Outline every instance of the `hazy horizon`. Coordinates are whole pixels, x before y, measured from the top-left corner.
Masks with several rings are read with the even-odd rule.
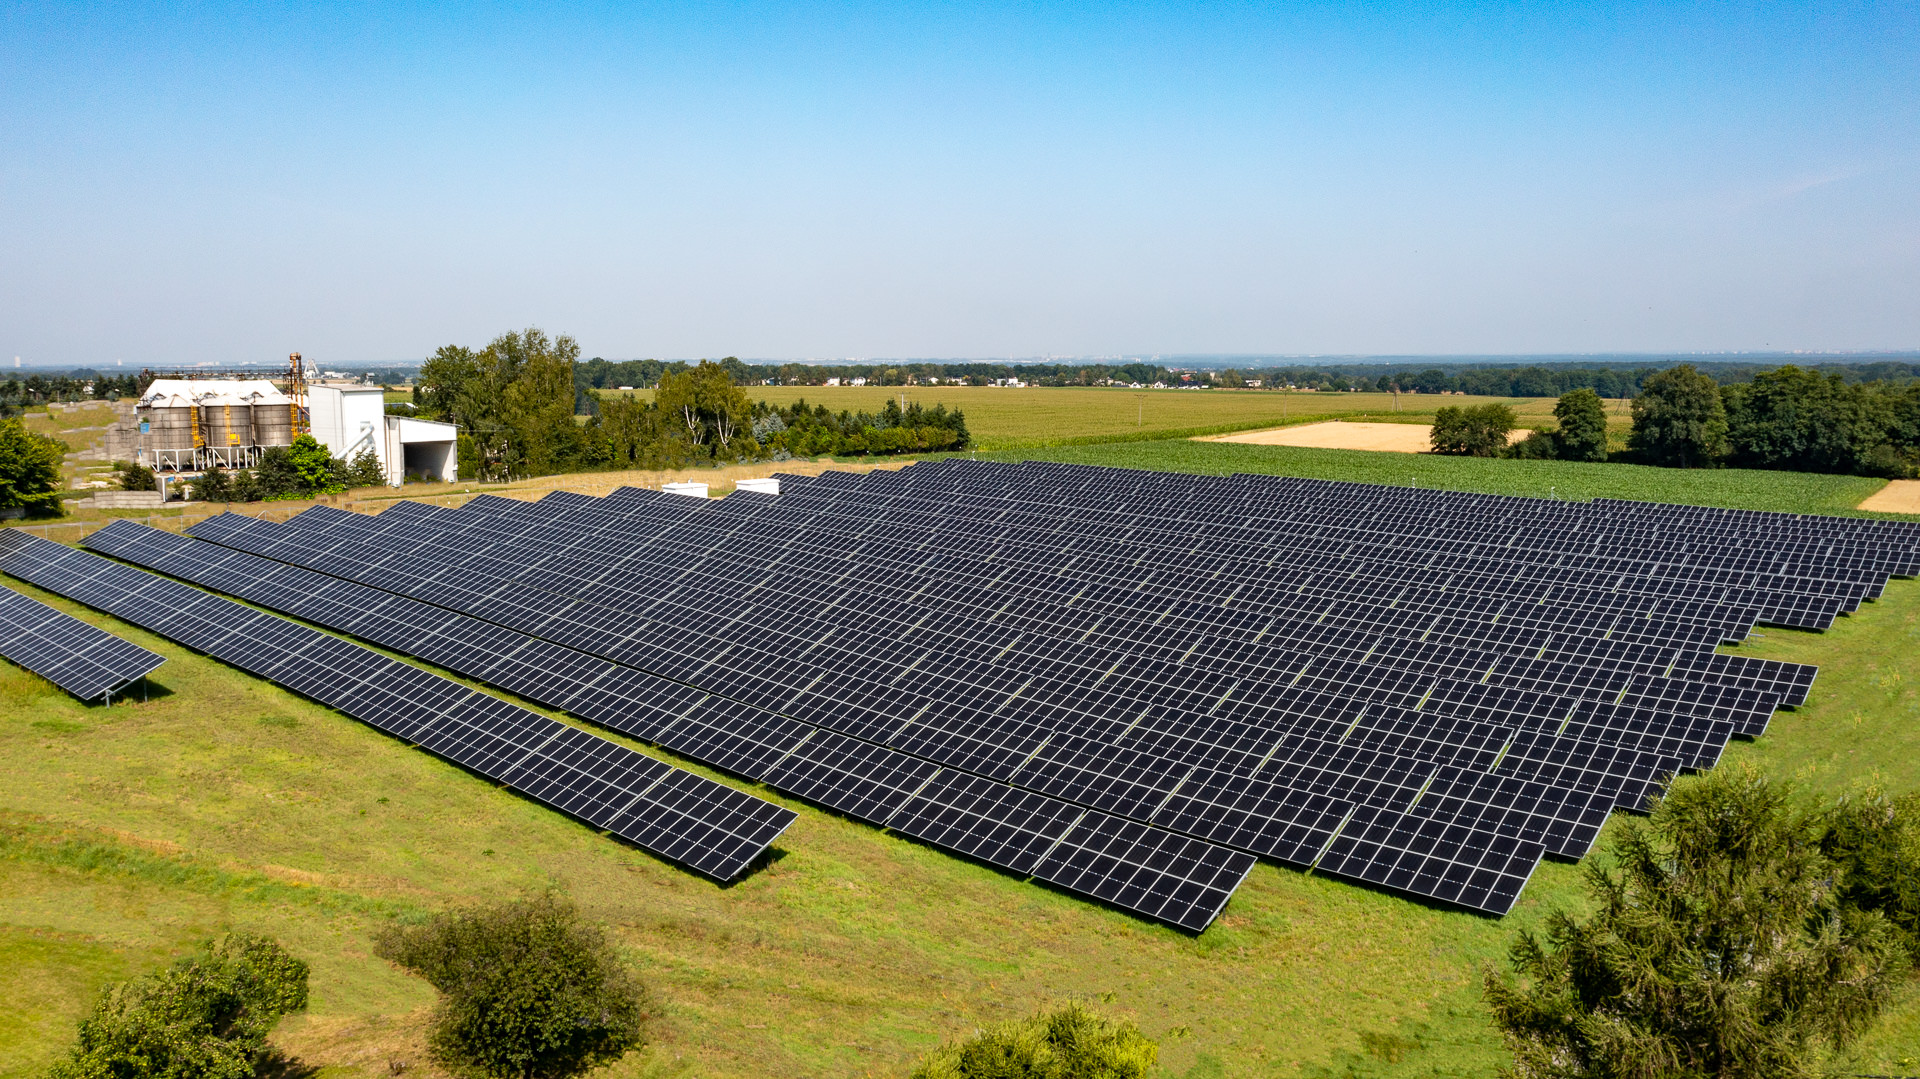
[[[1676,355],[1699,352],[1904,351],[1920,345],[1920,8],[1911,3],[1822,9],[1205,6],[664,5],[638,9],[418,5],[355,9],[23,4],[8,9],[0,53],[0,357],[42,367],[271,362],[293,350],[332,367],[401,362],[531,324],[576,336],[586,355],[825,357]]]

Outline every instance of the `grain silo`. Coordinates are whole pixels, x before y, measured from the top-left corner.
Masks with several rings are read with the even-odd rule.
[[[290,446],[294,436],[293,430],[292,398],[268,385],[267,390],[256,390],[249,394],[252,420],[252,440],[255,447]]]
[[[198,407],[191,395],[191,384],[182,380],[157,380],[138,401],[136,413],[138,421],[138,461],[148,467],[171,470],[192,469],[197,467],[198,431]]]
[[[252,461],[252,412],[250,402],[227,387],[210,389],[197,398],[201,431],[202,466],[244,467]]]

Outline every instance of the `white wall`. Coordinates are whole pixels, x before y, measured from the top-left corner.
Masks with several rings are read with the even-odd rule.
[[[363,451],[372,450],[392,483],[396,484],[396,463],[389,451],[386,429],[384,391],[376,387],[362,389],[325,386],[313,386],[308,390],[313,436],[329,449],[331,456],[350,461]]]

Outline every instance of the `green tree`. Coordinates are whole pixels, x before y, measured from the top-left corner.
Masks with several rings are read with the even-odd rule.
[[[1508,436],[1517,422],[1517,417],[1511,408],[1500,403],[1464,408],[1452,406],[1437,409],[1430,437],[1433,453],[1488,457],[1500,456],[1506,449]]]
[[[385,470],[372,450],[362,449],[348,465],[346,471],[346,485],[350,487],[361,487],[384,486],[388,483]]]
[[[533,329],[502,335],[487,347],[489,352],[499,351],[507,357],[506,365],[516,372],[501,401],[501,420],[513,432],[517,447],[514,473],[526,475],[549,474],[572,462],[579,454],[580,433],[574,420],[576,395],[574,369],[580,350],[575,340],[565,334],[550,340],[541,330]]]
[[[306,1007],[308,966],[267,937],[237,932],[207,944],[201,953],[159,973],[109,988],[80,1027],[78,1039],[68,1058],[51,1069],[53,1079],[251,1079],[270,1031],[283,1016]]]
[[[23,509],[34,515],[57,515],[60,511],[59,498],[60,469],[67,447],[64,442],[29,431],[19,419],[0,420],[0,509]]]
[[[205,470],[199,480],[192,487],[193,498],[209,501],[234,501],[234,486],[232,478],[224,469],[218,466],[214,466]]]
[[[722,364],[704,361],[691,370],[664,374],[656,395],[656,404],[678,438],[682,438],[697,455],[726,459],[739,456],[751,441],[752,405]]]
[[[312,435],[304,433],[295,438],[287,450],[287,462],[295,476],[295,490],[289,493],[307,495],[338,492],[341,488],[335,481],[332,458],[327,448]]]
[[[1485,991],[1495,1021],[1513,1053],[1511,1075],[1528,1079],[1703,1079],[1708,1076],[1765,1079],[1811,1076],[1818,1045],[1845,1046],[1878,1014],[1909,962],[1898,933],[1883,915],[1847,904],[1835,888],[1835,864],[1820,850],[1821,814],[1805,811],[1789,786],[1771,782],[1749,769],[1724,767],[1699,780],[1683,781],[1656,805],[1646,826],[1628,821],[1611,844],[1612,868],[1590,861],[1585,871],[1595,913],[1583,920],[1558,910],[1545,921],[1544,940],[1525,931],[1511,950],[1512,976],[1486,972]]]
[[[1575,389],[1561,396],[1555,406],[1554,413],[1558,427],[1553,439],[1558,457],[1566,460],[1599,462],[1607,460],[1607,424],[1604,406],[1598,394],[1591,389]]]
[[[937,1049],[912,1074],[912,1079],[1145,1079],[1157,1060],[1157,1046],[1130,1021],[1099,1016],[1076,1002],[1042,1011],[1026,1019],[1007,1022],[978,1031],[971,1038]]]
[[[1726,453],[1727,420],[1719,388],[1713,378],[1688,365],[1679,365],[1647,378],[1632,404],[1632,425],[1628,447],[1646,463],[1674,467],[1708,467]]]
[[[1901,932],[1910,956],[1920,960],[1920,792],[1891,797],[1877,790],[1869,790],[1841,800],[1824,814],[1820,843],[1823,854],[1835,865],[1837,893],[1841,901],[1853,907],[1881,913]]]
[[[553,895],[438,916],[424,924],[390,928],[375,942],[380,955],[420,975],[443,994],[428,1039],[435,1058],[453,1068],[499,1079],[566,1079],[613,1061],[644,1044],[645,994],[599,931],[582,923],[576,908]]]
[[[1840,374],[1823,375],[1790,364],[1755,375],[1751,383],[1726,387],[1722,394],[1727,416],[1728,441],[1733,462],[1748,467],[1834,473],[1864,472],[1875,448],[1889,443],[1889,427],[1895,423],[1891,400],[1876,387],[1847,383]]]

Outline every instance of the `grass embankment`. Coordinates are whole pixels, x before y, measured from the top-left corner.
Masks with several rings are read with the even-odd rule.
[[[1550,421],[1554,398],[1504,398],[1407,394],[1372,393],[1047,387],[1009,388],[949,386],[782,387],[748,386],[743,389],[751,399],[784,406],[801,399],[836,410],[877,412],[890,400],[962,409],[977,446],[989,451],[1150,439],[1171,439],[1341,418],[1384,422],[1430,423],[1437,408],[1499,402],[1514,407],[1524,428]],[[1624,402],[1610,401],[1609,410],[1624,424]]]
[[[1262,864],[1209,932],[1190,938],[805,806],[768,867],[727,889],[693,878],[325,709],[139,630],[17,583],[20,589],[169,656],[156,678],[168,691],[144,703],[85,707],[17,668],[0,664],[0,751],[10,763],[0,798],[0,1075],[39,1075],[102,984],[160,964],[229,926],[270,931],[315,965],[313,1007],[276,1038],[327,1076],[384,1076],[392,1059],[418,1066],[429,991],[371,955],[370,934],[385,916],[557,885],[616,933],[664,1011],[656,1045],[612,1069],[610,1076],[854,1076],[903,1074],[915,1056],[939,1040],[1063,995],[1096,995],[1139,1017],[1173,1076],[1451,1076],[1491,1074],[1502,1055],[1478,1002],[1478,970],[1499,962],[1514,933],[1580,896],[1576,866],[1543,864],[1513,915],[1497,922]],[[1894,582],[1884,599],[1822,635],[1769,631],[1741,651],[1822,665],[1811,703],[1726,756],[1834,793],[1871,780],[1900,792],[1920,786],[1915,655],[1920,653],[1920,582]],[[1253,468],[1387,480],[1373,468],[1459,468],[1422,483],[1537,494],[1586,469],[1596,492],[1724,504],[1826,510],[1850,478],[1698,473],[1207,444],[1165,443],[1051,451],[1044,456],[1213,472]],[[1875,1032],[1833,1071],[1909,1074],[1920,1056],[1920,989],[1910,988]],[[1623,492],[1606,475],[1642,478]]]

